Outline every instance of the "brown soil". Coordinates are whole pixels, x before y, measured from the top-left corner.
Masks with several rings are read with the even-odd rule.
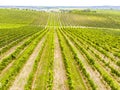
[[[53,86],[53,90],[68,90],[67,79],[66,75],[65,74],[65,68],[63,63],[63,59],[61,53],[60,45],[59,44],[58,37],[55,31],[55,39],[54,40],[55,44],[55,48],[54,51],[55,49],[54,54],[54,75]]]
[[[42,44],[44,42],[45,38],[43,38],[39,43],[33,52],[30,56],[25,65],[18,76],[16,78],[13,84],[10,88],[10,90],[24,90],[24,87],[26,83],[30,73],[33,67],[34,63],[35,60],[38,54]]]

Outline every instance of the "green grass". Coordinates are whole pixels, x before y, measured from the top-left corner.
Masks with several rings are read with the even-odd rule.
[[[42,17],[41,20],[41,22],[43,22],[43,19],[45,23],[41,23],[43,24],[47,24],[46,23],[46,19],[48,15],[47,14],[43,12],[39,12],[28,10],[24,10],[10,9],[0,9],[0,25],[1,23],[4,24],[22,24],[26,25],[27,24],[28,25],[32,23],[39,25],[38,24],[37,22],[39,22],[37,21],[41,19],[38,18]]]
[[[15,78],[18,73],[19,73],[21,69],[24,65],[27,60],[28,60],[29,56],[30,56],[37,45],[38,43],[45,34],[45,32],[41,34],[36,38],[34,39],[32,43],[28,46],[26,50],[24,50],[24,52],[20,55],[22,56],[20,56],[15,60],[13,64],[9,69],[6,74],[0,77],[0,80],[3,86],[2,87],[3,90],[5,90],[9,88],[13,82],[12,82]]]
[[[96,27],[111,28],[120,28],[120,20],[119,11],[109,10],[103,10],[99,11],[101,10],[92,11],[92,10],[89,12],[85,12],[81,10],[71,10],[70,12],[63,14],[61,14],[61,20],[64,24],[65,22],[65,25],[81,26],[92,27]],[[110,13],[107,13],[108,12]]]
[[[0,9],[0,57],[4,53],[8,52],[12,47],[16,46],[15,50],[9,55],[4,57],[0,62],[0,83],[2,83],[2,87],[0,87],[0,90],[8,90],[10,86],[14,83],[14,81],[21,71],[25,64],[28,59],[33,52],[35,48],[42,38],[46,39],[45,40],[42,45],[38,55],[39,56],[35,57],[35,61],[32,69],[26,80],[27,83],[24,87],[25,90],[31,90],[32,88],[36,90],[52,90],[54,85],[53,86],[54,78],[54,63],[53,65],[54,57],[54,34],[57,33],[61,50],[65,72],[66,77],[67,81],[66,82],[68,85],[70,90],[85,90],[89,89],[92,90],[96,90],[102,86],[96,85],[94,80],[92,74],[87,69],[86,67],[88,64],[91,70],[95,71],[94,75],[98,74],[97,79],[99,78],[100,82],[103,87],[107,87],[107,89],[118,90],[120,89],[120,85],[119,81],[120,73],[119,71],[120,67],[120,15],[119,17],[120,12],[116,10],[74,10],[67,12],[63,13],[57,12],[46,12],[31,10],[7,9]],[[17,47],[18,43],[22,42],[24,40],[23,44]],[[12,65],[8,68],[5,68],[10,65]],[[79,56],[80,53],[83,57]],[[85,62],[82,60],[84,58]]]
[[[110,74],[108,74],[108,71],[104,69],[108,66],[105,66],[105,67],[102,66],[98,63],[100,61],[97,61],[97,60],[93,58],[93,56],[89,53],[88,52],[85,48],[86,47],[82,47],[82,46],[78,44],[79,49],[83,52],[88,59],[89,64],[92,66],[92,65],[96,68],[103,78],[108,84],[108,86],[109,84],[111,88],[114,89],[119,90],[119,85],[118,80],[117,82],[114,78],[113,80],[113,76],[112,78]],[[93,42],[96,42],[98,40],[97,35],[98,34],[94,32],[99,32],[100,35],[100,30],[97,30],[93,32],[95,34],[90,34],[92,35],[88,36],[93,29],[79,29],[79,30],[77,29],[79,31],[75,31],[75,29],[73,30],[68,30],[71,31],[73,33],[78,33],[74,35],[77,35],[77,37],[81,36],[84,37],[85,36],[87,40],[88,37],[90,41],[91,40],[97,39],[97,40]],[[119,71],[118,71],[113,68],[109,66],[109,67],[111,70],[111,72],[115,74],[119,77]],[[115,31],[110,31],[112,30],[108,31],[107,29],[107,33],[108,32],[110,32],[106,34],[109,35],[110,34],[111,36],[111,33],[113,37],[114,35],[115,34],[111,32],[117,32]],[[102,34],[104,32],[106,32],[105,30],[103,32],[102,30]],[[82,30],[84,31],[80,32],[80,30]],[[105,35],[102,35],[103,37],[104,38]],[[108,42],[107,41],[105,42],[104,43],[104,44]],[[101,40],[105,40],[103,39],[101,39]],[[85,31],[87,30],[87,32]],[[86,32],[86,35],[85,33]],[[116,34],[115,35],[116,37]],[[95,36],[92,36],[93,35]],[[74,42],[74,39],[73,40]]]
[[[60,35],[62,34],[57,34],[59,35],[59,39],[60,43],[63,56],[66,69],[68,80],[68,82],[70,89],[77,90],[77,89],[81,89],[85,90],[86,88],[82,79],[81,75],[79,73],[79,69],[78,71],[77,67],[75,67],[74,57],[70,48],[69,49],[69,45],[68,43],[64,38],[64,37]]]

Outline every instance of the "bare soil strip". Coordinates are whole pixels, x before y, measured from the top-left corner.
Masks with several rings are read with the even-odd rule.
[[[69,61],[67,61],[68,64],[70,68],[70,72],[72,73],[70,73],[72,81],[73,88],[76,90],[87,90],[86,86],[87,84],[86,85],[86,80],[84,80],[84,77],[83,77],[79,68],[75,61],[75,59],[71,49],[70,48],[71,45],[68,44],[66,40],[69,40],[65,38],[63,33],[60,34],[63,35],[63,38],[59,40],[64,40],[63,44],[64,42],[66,44],[65,47],[64,52],[65,50],[64,54],[65,53]]]
[[[120,70],[120,67],[116,65],[114,61],[110,60],[111,59],[106,56],[100,52],[97,49],[89,45],[88,45],[89,46],[89,50],[88,51],[95,59],[97,59],[94,53],[95,53],[100,56],[99,57],[107,63],[109,63],[109,66],[114,67],[115,70],[119,71]],[[98,60],[98,63],[100,63],[102,65],[102,67],[104,67],[104,69],[111,75],[110,73],[111,73],[111,69],[110,68],[104,65],[104,63],[101,61]],[[119,82],[120,81],[120,78],[116,76],[111,76],[116,79],[115,80]],[[87,44],[87,43],[84,43],[84,44]],[[94,51],[94,53],[91,52]],[[81,44],[81,43],[80,43]],[[82,45],[81,45],[82,46]]]
[[[36,79],[40,76],[39,75],[46,73],[43,68],[44,68],[46,64],[49,64],[44,61],[46,60],[43,60],[44,55],[45,57],[45,52],[47,47],[45,46],[42,53],[40,60],[38,64],[36,74],[35,72],[34,78],[32,84],[32,89],[30,90],[35,90],[36,86],[37,88],[37,83],[36,83],[38,79]],[[46,81],[44,81],[41,83],[44,87],[44,83],[42,83]],[[43,90],[42,87],[41,90]],[[43,76],[43,78],[44,78],[44,77]]]
[[[97,86],[98,84],[98,90],[107,90],[107,88],[105,84],[104,84],[102,80],[101,82],[101,77],[99,73],[95,70],[92,69],[92,68],[88,63],[84,57],[74,45],[72,41],[71,43],[70,39],[69,41],[73,48],[74,46],[75,48],[75,49],[77,52],[78,56],[83,63],[85,68],[86,68],[86,70],[90,75],[90,76],[94,81],[96,84]]]
[[[95,53],[100,56],[101,59],[104,60],[106,63],[108,62],[111,67],[114,67],[114,69],[116,69],[118,71],[120,70],[120,67],[116,65],[114,61],[111,60],[109,57],[106,56],[99,51],[96,48],[90,45],[86,41],[85,42],[82,39],[81,42],[79,42],[83,48],[84,47],[84,45],[87,45],[89,47],[89,50],[87,50],[91,55],[93,55],[94,58],[95,58],[95,61],[97,58],[95,58],[96,57],[94,53]],[[110,74],[111,73],[111,69],[109,67],[106,66],[106,67],[104,65],[102,61],[96,61],[101,64],[100,65],[102,65],[102,67],[104,67],[104,70],[107,71],[109,73],[109,75],[112,75]],[[120,82],[120,78],[116,76],[112,76],[117,82]],[[91,52],[93,51],[94,53]],[[83,45],[83,43],[85,44]],[[109,53],[111,53],[109,52]],[[82,43],[81,42],[82,42]],[[111,55],[112,56],[112,55]],[[110,63],[109,62],[110,62]]]
[[[67,78],[65,74],[65,68],[63,63],[63,59],[61,53],[60,45],[59,44],[58,37],[55,31],[55,37],[54,41],[55,43],[55,47],[54,51],[55,49],[54,54],[54,75],[53,86],[53,90],[69,90],[68,87],[67,82]]]
[[[4,74],[8,72],[6,71],[10,69],[9,68],[13,65],[14,61],[13,61],[8,65],[7,66],[5,69],[4,68],[0,74],[0,77],[4,75]]]
[[[12,47],[6,52],[0,55],[0,60],[1,60],[6,57],[13,53],[16,49],[18,47],[22,45],[22,44],[29,38],[25,39],[24,40],[20,42],[16,45]]]
[[[42,44],[44,42],[45,38],[42,38],[42,39],[37,46],[31,55],[23,68],[20,73],[16,78],[13,84],[10,88],[10,90],[24,90],[24,87],[27,81],[29,75],[33,67],[34,63],[35,60],[38,54]]]
[[[83,43],[90,47],[89,48],[91,51],[93,51],[102,58],[101,59],[103,59],[105,62],[110,62],[110,66],[114,67],[115,69],[120,70],[120,67],[116,65],[116,63],[114,61],[110,60],[110,58],[101,53],[100,51],[97,50],[95,47],[91,46],[86,42]],[[111,57],[114,57],[115,58],[111,53]],[[110,53],[109,51],[108,53]],[[119,59],[116,57],[116,58]],[[115,60],[116,60],[116,59]]]
[[[34,78],[32,83],[32,87],[31,85],[32,89],[30,90],[40,90],[38,89],[42,90],[46,90],[47,83],[46,82],[48,81],[46,81],[48,77],[48,66],[49,60],[45,60],[48,58],[49,54],[49,53],[46,54],[47,51],[48,53],[48,43],[46,42],[44,49],[43,49],[41,57],[37,67],[37,71],[35,73]]]
[[[110,62],[110,66],[114,67],[115,69],[119,71],[120,69],[120,67],[116,65],[116,63],[114,61],[110,60],[111,59],[107,57],[96,49],[94,47],[90,46],[90,49],[94,51],[96,53],[106,62]]]
[[[6,66],[0,73],[0,76],[3,76],[6,72],[7,74],[7,72],[13,64],[15,61],[14,59],[13,61]],[[19,57],[24,51],[25,50],[26,50],[28,46],[26,47],[22,50],[18,56]]]

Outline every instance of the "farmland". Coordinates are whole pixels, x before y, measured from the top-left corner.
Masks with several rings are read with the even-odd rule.
[[[0,90],[120,90],[120,16],[120,12],[116,10],[98,10],[94,11],[84,10],[72,10],[68,12],[49,12],[30,10],[6,9],[0,9]]]

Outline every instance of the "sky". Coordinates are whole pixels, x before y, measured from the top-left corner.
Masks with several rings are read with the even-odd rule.
[[[5,5],[12,5],[15,6],[13,5],[18,6],[102,6],[106,5],[113,6],[120,6],[120,0],[0,0],[0,5],[4,6]]]

